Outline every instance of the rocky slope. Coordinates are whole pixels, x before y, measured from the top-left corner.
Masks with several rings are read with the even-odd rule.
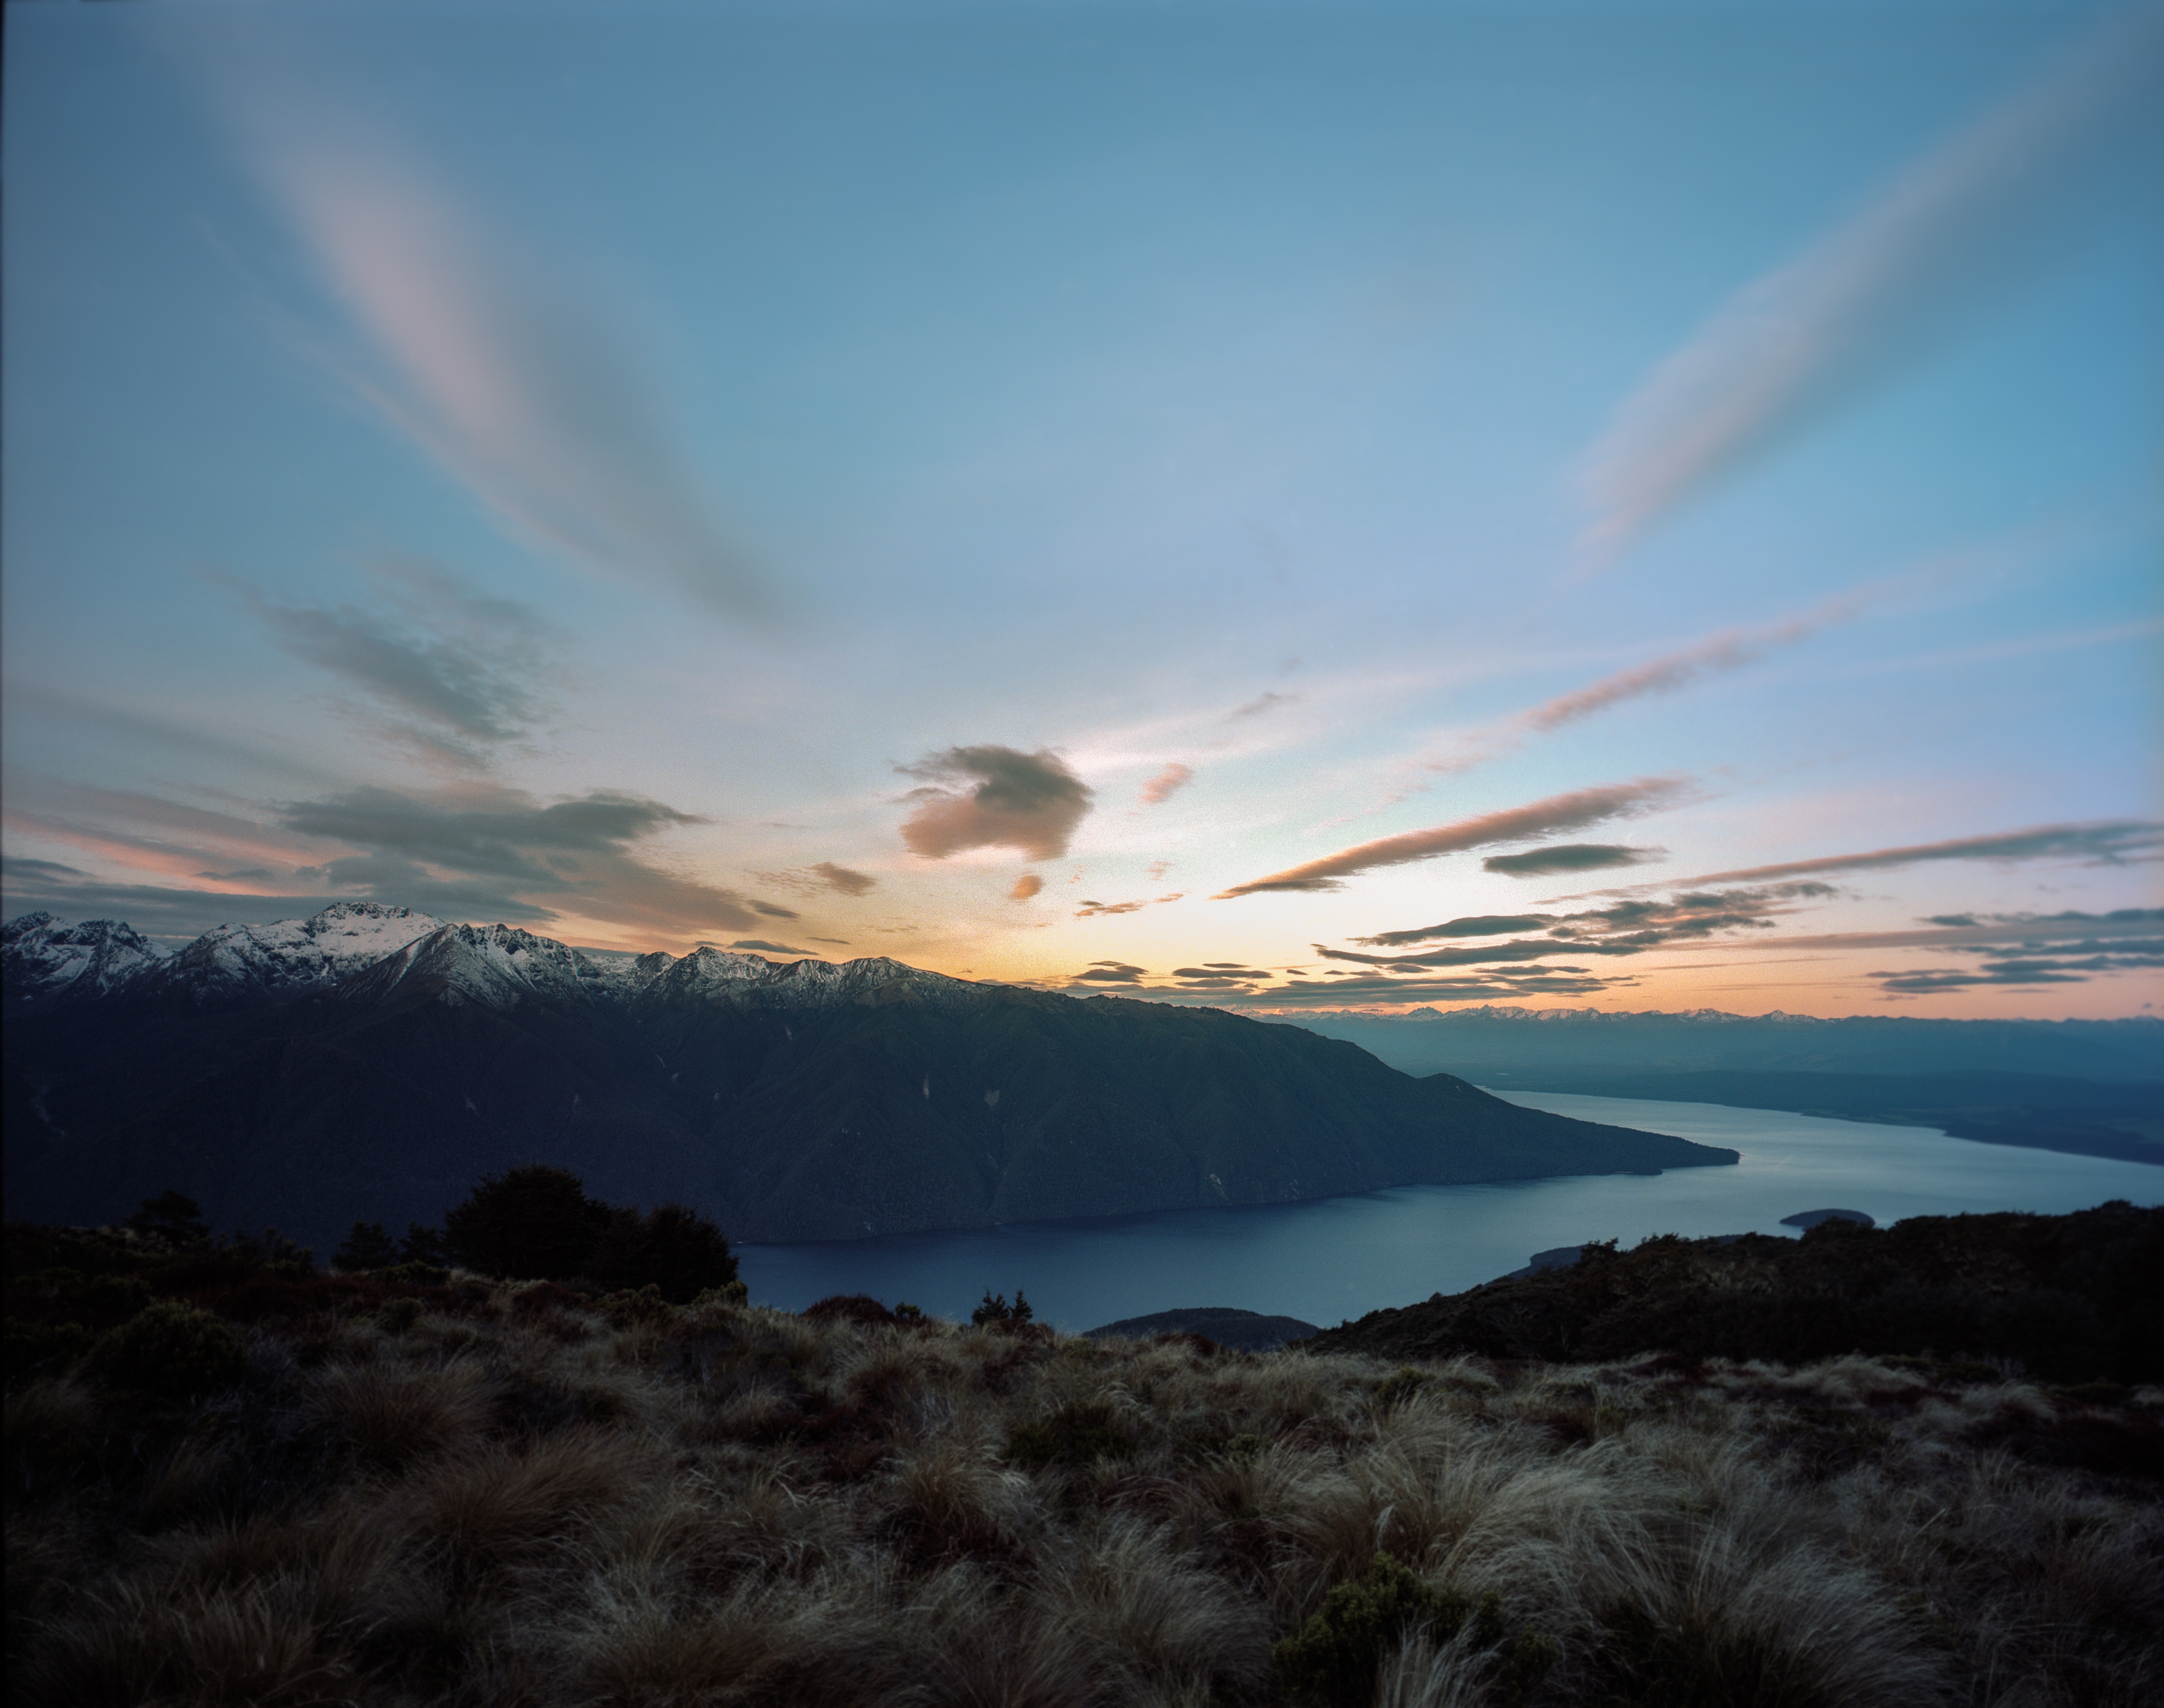
[[[355,1219],[433,1221],[485,1171],[535,1160],[571,1167],[609,1201],[690,1200],[743,1240],[836,1238],[1199,1206],[1282,1202],[1399,1185],[1630,1172],[1735,1161],[1736,1153],[1517,1108],[1445,1074],[1414,1080],[1348,1043],[1213,1010],[1056,995],[947,978],[885,959],[783,964],[711,949],[628,959],[588,955],[512,927],[444,924],[405,910],[336,907],[309,921],[214,932],[91,1002],[18,1005],[5,1040],[9,1216],[60,1222],[108,1219],[168,1185],[200,1199],[223,1225],[272,1226],[322,1244]]]

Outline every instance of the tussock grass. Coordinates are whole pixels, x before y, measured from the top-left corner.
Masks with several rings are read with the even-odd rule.
[[[34,1372],[8,1392],[5,1463],[9,1699],[28,1705],[254,1703],[831,1704],[900,1708],[1372,1702],[1402,1708],[1513,1704],[2027,1708],[2154,1702],[2164,1687],[2164,1392],[2054,1389],[2004,1371],[1849,1356],[1807,1366],[1658,1359],[1578,1364],[1387,1361],[1353,1353],[1226,1353],[1188,1337],[1095,1344],[1022,1323],[962,1327],[836,1310],[817,1320],[721,1301],[630,1311],[568,1291],[453,1277],[398,1299],[313,1295],[240,1332],[245,1371],[216,1392]]]

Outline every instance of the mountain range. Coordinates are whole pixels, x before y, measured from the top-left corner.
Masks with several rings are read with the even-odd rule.
[[[24,916],[0,930],[5,996],[6,1191],[11,1219],[98,1222],[170,1185],[197,1197],[220,1225],[270,1226],[321,1245],[356,1220],[433,1222],[485,1172],[537,1160],[571,1168],[609,1201],[685,1200],[711,1212],[739,1241],[833,1239],[1205,1206],[1279,1203],[1399,1185],[1627,1172],[1736,1162],[1736,1152],[1518,1108],[1449,1074],[1404,1075],[1352,1043],[1217,1010],[1041,991],[945,977],[884,959],[782,963],[702,946],[683,956],[595,954],[507,926],[448,923],[404,908],[350,902],[302,921],[218,928],[165,957],[125,924]]]
[[[1381,1016],[1355,1012],[1308,1013],[1301,1022],[1318,1033],[1357,1043],[1388,1064],[1415,1075],[1446,1069],[1490,1088],[1736,1106],[1938,1129],[1961,1138],[2164,1165],[2164,1021],[2151,1015],[2108,1020],[1942,1020],[1888,1015],[1826,1018],[1778,1013],[1751,1017],[1706,1010],[1675,1013],[1484,1007]]]

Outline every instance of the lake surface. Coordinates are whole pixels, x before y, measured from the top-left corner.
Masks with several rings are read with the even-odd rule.
[[[1739,1165],[1672,1170],[1657,1176],[1593,1176],[1485,1185],[1405,1187],[1291,1205],[1182,1211],[846,1242],[738,1248],[753,1300],[795,1311],[827,1294],[862,1292],[963,1321],[985,1291],[1026,1291],[1040,1319],[1070,1332],[1171,1308],[1225,1305],[1331,1325],[1373,1310],[1467,1289],[1524,1265],[1535,1251],[1615,1237],[1627,1248],[1650,1234],[1789,1233],[1781,1217],[1824,1206],[1862,1210],[1883,1225],[1909,1216],[2009,1210],[2063,1213],[2120,1197],[2145,1206],[2164,1203],[2164,1167],[1962,1141],[1939,1132],[1710,1105],[1531,1092],[1495,1092],[1513,1103],[1589,1121],[1659,1132],[1741,1151]]]

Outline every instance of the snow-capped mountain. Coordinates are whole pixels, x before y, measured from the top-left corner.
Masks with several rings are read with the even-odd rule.
[[[0,927],[0,955],[10,1007],[92,1001],[114,993],[157,964],[162,953],[126,923],[104,920],[65,923],[42,911],[23,916]]]
[[[443,922],[413,910],[370,902],[337,903],[307,919],[215,928],[129,982],[127,994],[148,999],[183,999],[196,1006],[225,1005],[259,999],[279,1000],[327,990],[416,940],[441,928]]]
[[[753,955],[703,946],[672,962],[664,955],[643,957],[638,964],[643,976],[630,993],[641,1008],[678,1003],[817,1010],[854,1003],[869,1006],[906,1000],[948,1006],[981,990],[979,984],[919,970],[882,956],[832,964],[807,959],[779,964]]]
[[[502,1013],[533,1001],[581,1004],[617,995],[616,982],[593,971],[593,962],[561,943],[504,925],[445,924],[393,951],[339,986],[340,1000],[353,1002],[394,1002],[419,992],[451,1006],[470,1004]]]

